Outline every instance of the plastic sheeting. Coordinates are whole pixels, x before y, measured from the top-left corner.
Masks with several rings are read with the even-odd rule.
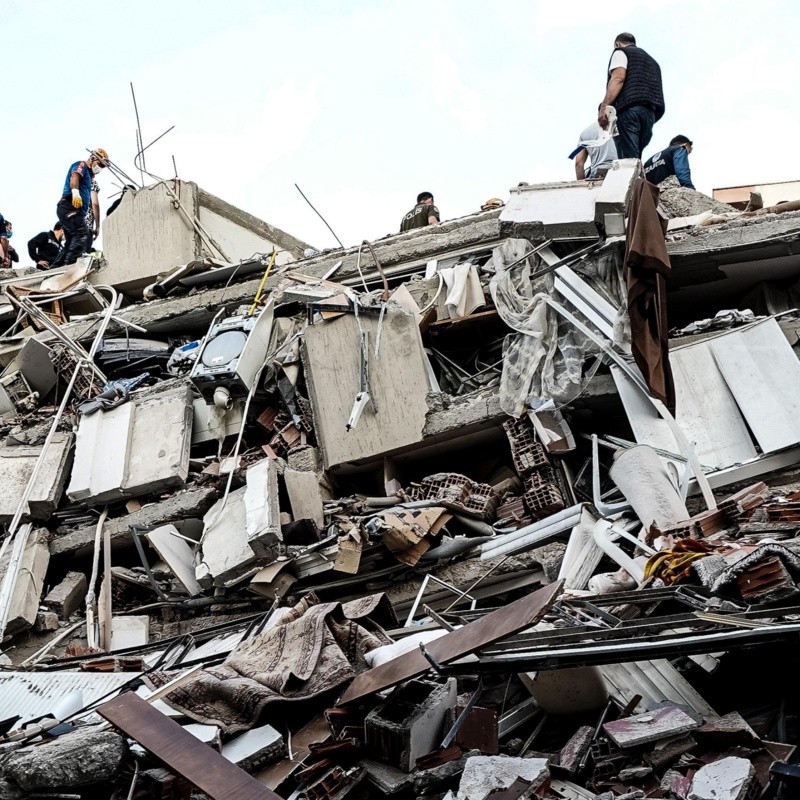
[[[546,264],[535,254],[508,268],[533,248],[527,240],[509,238],[493,251],[494,275],[490,283],[490,292],[501,319],[516,332],[505,337],[503,352],[504,359],[500,388],[500,405],[508,415],[519,417],[529,408],[536,409],[550,399],[560,405],[574,400],[582,391],[598,365],[596,360],[587,364],[587,358],[597,353],[597,347],[549,306],[544,298],[554,295],[554,280],[552,272],[532,280],[531,275]],[[621,278],[621,268],[624,251],[624,241],[611,243],[571,268],[620,311],[614,325],[615,343],[619,344],[630,333],[624,304],[625,291]]]

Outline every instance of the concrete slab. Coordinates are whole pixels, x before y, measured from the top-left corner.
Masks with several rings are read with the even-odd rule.
[[[63,493],[72,459],[73,435],[66,433],[56,433],[47,451],[35,485],[28,501],[27,518],[45,520],[49,518],[56,509]],[[0,498],[0,523],[8,523],[14,515],[20,498],[33,472],[36,463],[42,452],[42,447],[18,446],[2,446],[0,450],[0,484],[3,488]]]
[[[74,611],[78,609],[85,598],[87,591],[87,579],[83,572],[68,572],[64,579],[49,592],[42,602],[45,607],[52,609],[63,619],[67,619]]]
[[[200,487],[179,492],[169,498],[143,506],[140,510],[107,520],[103,529],[108,531],[111,541],[112,549],[123,546],[133,547],[130,530],[131,526],[150,528],[169,523],[176,523],[186,520],[200,520],[219,495],[214,487]],[[96,525],[89,525],[67,532],[58,534],[50,544],[51,556],[83,556],[92,554]]]
[[[67,494],[70,499],[95,505],[147,494],[182,485],[187,477],[193,412],[191,387],[178,384],[162,391],[134,397],[126,403],[109,411],[100,411],[88,416],[82,416],[79,423],[74,466]]]
[[[375,359],[374,351],[378,330],[378,317],[361,315],[361,324],[369,336],[369,357],[370,383],[378,412],[367,406],[354,428],[348,431],[346,427],[356,395],[360,388],[359,329],[357,320],[350,314],[311,326],[305,331],[303,353],[316,434],[322,450],[326,469],[351,462],[374,458],[421,440],[427,412],[428,380],[421,338],[415,317],[403,308],[387,309],[382,325],[380,355]]]
[[[6,634],[12,635],[32,627],[36,621],[46,573],[50,557],[48,547],[48,531],[42,527],[31,531],[22,554],[15,585],[10,601]],[[9,547],[0,564],[0,583],[2,583],[11,555],[12,548]],[[17,535],[23,534],[21,529]]]
[[[755,778],[755,770],[752,764],[746,759],[737,757],[728,757],[701,767],[694,775],[688,800],[744,800],[749,794],[749,790]]]
[[[149,617],[145,615],[133,615],[131,616],[116,616],[112,618],[110,643],[109,650],[113,652],[127,648],[143,646],[149,642]]]
[[[467,760],[459,785],[457,796],[458,800],[473,800],[477,798],[484,798],[494,790],[508,788],[519,778],[535,783],[542,780],[549,775],[547,758],[516,758],[504,756],[475,756]]]
[[[165,525],[147,533],[146,537],[162,559],[167,564],[177,580],[191,597],[202,592],[202,588],[196,580],[193,563],[194,557],[192,548],[186,540],[180,537],[174,525]]]
[[[145,187],[139,191],[126,193],[114,214],[103,221],[104,254],[107,264],[90,278],[91,282],[110,284],[126,292],[137,292],[154,280],[158,274],[206,257],[222,258],[234,263],[250,257],[255,252],[270,253],[274,245],[279,252],[277,263],[282,264],[300,257],[307,245],[288,234],[205,192],[193,182],[167,181]],[[193,227],[186,214],[197,218],[215,247],[211,248]],[[174,205],[176,195],[186,213]]]
[[[226,586],[251,573],[259,566],[273,559],[257,557],[248,542],[244,497],[247,487],[243,487],[228,494],[227,501],[222,499],[215,503],[204,518],[204,529],[196,562],[195,577],[201,586],[208,589],[211,585]]]
[[[274,459],[267,458],[249,467],[246,473],[246,486],[243,500],[245,511],[247,539],[249,546],[257,556],[271,559],[275,557],[279,544],[282,540],[278,491],[278,466]]]
[[[223,756],[248,772],[284,755],[286,747],[283,736],[269,724],[245,732],[224,744],[221,750]]]
[[[300,471],[287,468],[283,474],[294,520],[312,519],[320,530],[324,527],[324,518],[323,497],[316,473],[312,472]]]

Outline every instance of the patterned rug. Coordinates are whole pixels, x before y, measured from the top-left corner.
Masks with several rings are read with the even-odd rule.
[[[217,725],[228,735],[254,727],[269,704],[285,701],[302,701],[337,688],[368,668],[363,656],[374,648],[393,642],[370,617],[380,615],[379,606],[387,602],[383,594],[376,594],[343,604],[318,602],[311,594],[286,614],[277,625],[241,643],[220,666],[207,668],[194,680],[170,692],[162,699],[175,709],[198,722]],[[154,690],[176,677],[176,673],[155,672],[144,679]]]

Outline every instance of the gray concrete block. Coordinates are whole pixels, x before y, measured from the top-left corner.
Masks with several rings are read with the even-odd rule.
[[[56,433],[44,457],[39,474],[28,501],[28,506],[25,516],[31,519],[47,520],[57,507],[63,493],[72,457],[72,448],[73,436],[67,433]],[[10,522],[16,511],[18,502],[32,474],[37,461],[42,454],[42,446],[0,446],[0,484],[3,488],[0,498],[0,523]]]
[[[169,385],[164,391],[134,397],[128,402],[109,411],[99,411],[89,416],[83,415],[79,423],[74,465],[67,493],[70,499],[96,505],[157,492],[183,484],[187,477],[193,413],[191,388],[187,384]]]
[[[87,591],[87,578],[82,572],[68,572],[64,579],[47,594],[43,601],[43,605],[53,610],[63,619],[67,619],[84,601]]]
[[[274,559],[282,540],[278,491],[278,468],[274,459],[266,458],[247,468],[246,476],[246,486],[243,498],[247,539],[248,545],[259,558]]]
[[[258,557],[249,544],[247,530],[247,518],[244,499],[247,488],[243,487],[228,494],[227,500],[221,499],[208,511],[204,518],[204,529],[197,558],[195,576],[201,586],[208,589],[211,585],[226,586],[251,573],[259,566],[272,561],[278,554],[277,541],[273,556]]]
[[[95,726],[65,734],[50,742],[23,748],[8,755],[3,764],[4,774],[25,791],[52,790],[68,791],[72,789],[115,779],[127,752],[125,738],[113,731],[101,731]]]
[[[435,749],[442,739],[445,721],[450,719],[456,704],[457,692],[455,679],[450,679],[444,684],[438,684],[423,680],[413,680],[395,689],[383,704],[369,713],[365,719],[365,745],[369,756],[397,767],[405,772],[411,772],[415,767],[417,759]]]
[[[161,273],[206,257],[223,258],[234,262],[248,258],[255,252],[268,252],[276,245],[279,255],[277,261],[279,265],[302,256],[305,243],[202,190],[193,182],[159,183],[125,195],[115,214],[103,222],[104,253],[107,264],[89,279],[93,282],[110,284],[129,292],[141,290]],[[175,206],[171,191],[179,197],[186,212],[196,216],[216,247],[213,251],[187,221],[185,214]]]
[[[47,611],[41,611],[37,613],[36,621],[34,627],[37,633],[51,632],[59,629],[59,620],[58,616],[55,612]]]
[[[200,487],[183,491],[163,500],[143,506],[140,510],[108,520],[103,527],[109,532],[112,548],[123,546],[133,546],[130,530],[131,525],[146,528],[193,519],[200,520],[216,500],[218,493],[214,487]],[[96,526],[92,525],[57,535],[50,544],[51,556],[80,556],[92,554]]]
[[[361,316],[361,326],[369,333],[370,383],[378,413],[370,406],[365,408],[356,426],[348,431],[346,427],[356,395],[360,390],[359,321],[351,314],[309,326],[304,335],[303,356],[316,433],[327,469],[350,462],[373,458],[421,441],[428,407],[426,397],[429,390],[426,363],[420,334],[414,315],[396,306],[387,310],[382,324],[380,356],[376,359],[373,354],[378,331],[378,317]]]
[[[17,577],[10,601],[6,634],[14,634],[32,627],[36,621],[45,577],[50,558],[47,539],[48,531],[42,527],[30,531],[17,572]],[[0,564],[0,584],[4,578],[12,553],[12,546],[8,547]],[[17,535],[24,535],[24,528],[19,528]]]

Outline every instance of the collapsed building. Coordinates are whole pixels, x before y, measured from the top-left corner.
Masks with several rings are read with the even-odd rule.
[[[604,181],[518,186],[505,207],[344,249],[322,252],[181,180],[130,191],[103,228],[104,250],[66,269],[3,277],[0,397],[2,497],[0,785],[1,797],[362,798],[740,798],[797,796],[797,704],[793,690],[800,616],[800,373],[796,292],[800,278],[800,215],[790,203],[744,213],[688,189],[666,188],[657,207],[647,198],[638,161],[617,161]]]

